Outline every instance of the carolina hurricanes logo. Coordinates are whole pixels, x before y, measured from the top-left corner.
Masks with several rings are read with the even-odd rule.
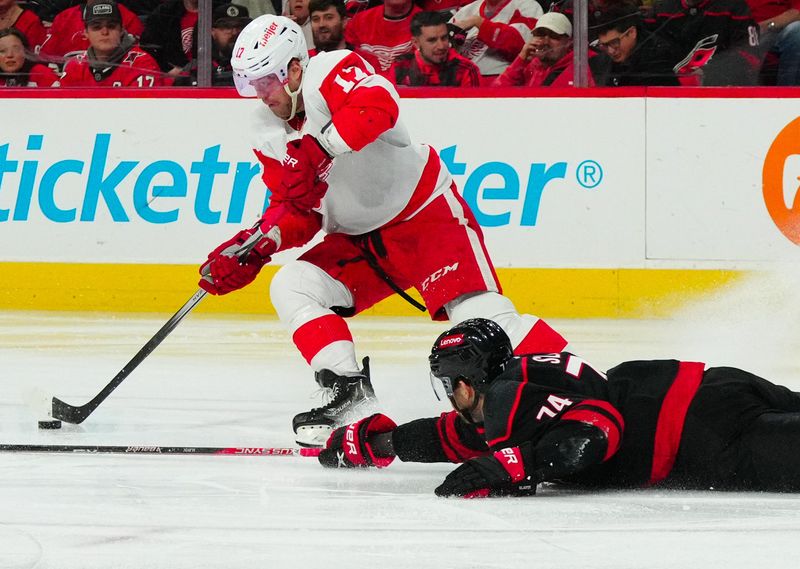
[[[126,56],[123,61],[123,63],[131,64],[132,65],[135,61],[137,59],[143,55],[144,54],[134,51],[130,51]]]
[[[442,338],[439,343],[439,347],[443,348],[455,346],[463,344],[464,340],[464,334],[455,334],[457,335],[452,335]]]
[[[692,73],[705,65],[711,60],[717,49],[717,45],[718,33],[700,40],[683,60],[673,67],[673,71],[679,74],[687,74]]]

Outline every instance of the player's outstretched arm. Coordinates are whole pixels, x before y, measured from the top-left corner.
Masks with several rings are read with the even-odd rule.
[[[384,415],[374,415],[333,432],[319,458],[321,464],[328,467],[387,466],[397,457],[404,462],[462,462],[488,453],[488,447],[474,426],[463,421],[456,412],[448,412],[436,418],[418,419],[398,426]]]

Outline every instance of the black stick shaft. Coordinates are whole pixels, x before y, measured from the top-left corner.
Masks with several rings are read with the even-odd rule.
[[[130,374],[143,360],[147,358],[164,339],[174,330],[183,319],[207,294],[205,290],[199,289],[192,296],[162,327],[96,396],[84,405],[74,406],[64,402],[56,397],[52,398],[52,417],[69,423],[76,424],[82,423]]]
[[[183,446],[126,446],[104,445],[49,445],[27,444],[0,444],[0,452],[45,453],[113,454],[184,455],[226,455],[249,456],[295,456],[314,457],[318,455],[321,449],[311,448],[269,447],[205,447]]]

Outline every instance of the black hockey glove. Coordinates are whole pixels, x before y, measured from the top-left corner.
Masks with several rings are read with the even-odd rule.
[[[328,440],[325,449],[319,454],[318,459],[321,465],[330,468],[376,467],[380,468],[389,466],[396,456],[380,456],[376,455],[369,441],[370,436],[390,432],[397,427],[396,423],[388,417],[382,414],[374,414],[355,423],[334,430]]]
[[[511,496],[523,496],[535,494],[537,481],[533,480],[531,476],[526,474],[522,455],[518,446],[499,450],[490,456],[472,459],[461,465],[449,474],[440,486],[435,489],[435,495],[442,497],[458,496],[468,498]]]

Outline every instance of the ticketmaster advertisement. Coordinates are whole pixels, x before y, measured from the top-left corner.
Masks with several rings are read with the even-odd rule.
[[[485,231],[497,267],[542,268],[747,267],[755,263],[797,258],[800,244],[800,126],[797,99],[617,98],[403,99],[403,116],[414,138],[435,145]],[[256,218],[269,200],[251,146],[254,112],[270,112],[257,101],[237,99],[27,99],[3,98],[4,122],[0,137],[0,261],[197,264],[213,246]],[[741,108],[748,107],[747,120],[742,120]]]

